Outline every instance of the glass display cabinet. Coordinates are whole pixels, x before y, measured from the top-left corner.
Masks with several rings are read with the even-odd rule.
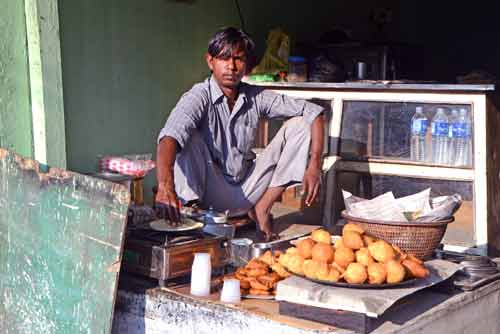
[[[449,225],[443,241],[445,249],[478,254],[499,255],[500,248],[500,115],[495,106],[495,89],[493,85],[466,85],[361,83],[278,83],[265,85],[270,89],[295,97],[303,98],[329,105],[328,112],[328,140],[324,161],[324,182],[322,203],[323,223],[327,228],[336,224],[344,207],[341,189],[347,190],[358,196],[372,198],[391,190],[397,198],[431,188],[431,197],[459,193],[464,201],[455,215],[455,222]]]

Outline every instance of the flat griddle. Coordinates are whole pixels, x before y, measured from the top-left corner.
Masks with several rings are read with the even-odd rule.
[[[161,232],[182,232],[198,230],[203,228],[204,224],[193,219],[186,217],[181,217],[181,223],[176,225],[172,223],[168,220],[164,219],[160,219],[149,222],[147,225],[150,229]]]

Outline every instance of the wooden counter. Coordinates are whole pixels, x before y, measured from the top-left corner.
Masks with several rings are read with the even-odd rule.
[[[122,284],[117,298],[113,328],[113,334],[191,333],[202,334],[226,333],[230,334],[249,333],[253,334],[260,333],[332,333],[353,334],[351,331],[309,321],[278,315],[278,304],[274,301],[246,300],[236,306],[228,305],[218,302],[218,295],[215,294],[206,299],[196,298],[187,295],[187,288],[173,290],[162,288],[148,288],[140,280],[127,277],[127,284]],[[495,334],[500,333],[500,280],[468,293],[427,290],[416,293],[384,314],[381,325],[371,333],[377,334],[415,333],[468,333]]]

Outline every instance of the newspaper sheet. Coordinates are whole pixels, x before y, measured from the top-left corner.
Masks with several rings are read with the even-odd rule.
[[[450,196],[442,196],[431,199],[431,203],[432,209],[428,212],[417,218],[416,221],[423,222],[429,222],[441,220],[441,219],[453,216],[456,211],[460,208],[462,202],[462,198],[459,194],[455,194]]]
[[[403,212],[410,212],[417,213],[420,215],[429,213],[432,209],[430,205],[430,194],[431,188],[424,189],[425,190],[415,194],[403,197],[396,199],[396,201]]]
[[[351,204],[349,214],[355,217],[367,219],[398,221],[406,221],[406,219],[394,197],[393,192],[388,192],[371,200],[367,200],[354,203]]]
[[[342,190],[343,197],[347,212],[350,216],[358,218],[377,220],[406,222],[406,221],[429,222],[441,220],[451,217],[457,211],[461,204],[462,200],[459,194],[455,194],[448,196],[442,196],[434,198],[430,198],[431,188],[428,188],[418,193],[396,199],[391,191],[369,200],[354,196],[349,192]]]

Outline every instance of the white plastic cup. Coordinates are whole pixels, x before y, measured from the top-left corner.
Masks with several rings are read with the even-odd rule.
[[[240,281],[236,279],[225,279],[224,282],[220,298],[220,301],[226,303],[233,303],[233,304],[241,302]]]
[[[211,269],[211,261],[209,253],[195,253],[192,267],[191,276],[191,282],[190,291],[191,295],[202,297],[210,296]]]

